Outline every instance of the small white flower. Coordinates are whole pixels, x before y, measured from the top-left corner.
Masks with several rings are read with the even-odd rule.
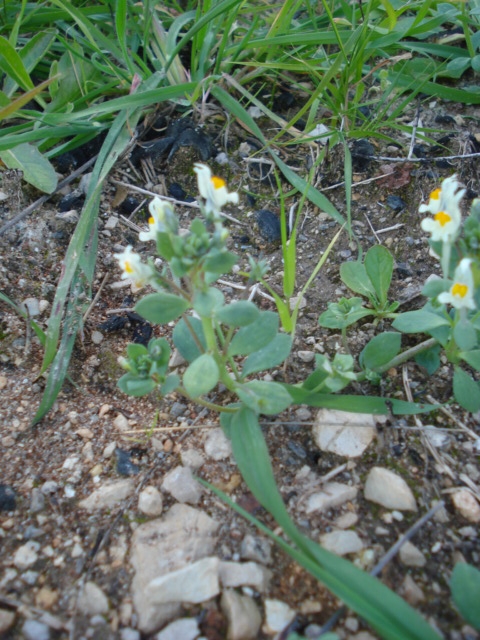
[[[230,203],[238,204],[239,200],[238,192],[228,192],[225,181],[221,178],[212,175],[210,168],[206,165],[200,163],[196,163],[194,169],[197,174],[198,184],[198,188],[201,196],[205,199],[207,212],[212,213],[219,213],[225,204]]]
[[[431,234],[432,241],[441,241],[450,243],[454,241],[458,233],[461,222],[461,214],[459,203],[465,193],[465,189],[459,189],[459,183],[455,175],[443,180],[442,187],[434,190],[430,195],[428,204],[420,205],[419,210],[420,213],[428,212],[434,215],[432,218],[426,218],[422,220],[421,225],[422,229]]]
[[[123,252],[114,255],[123,271],[121,278],[131,280],[132,284],[132,291],[138,291],[151,281],[152,271],[150,267],[142,262],[139,254],[133,252],[132,247],[128,246]]]
[[[448,292],[441,293],[438,297],[438,301],[443,304],[449,304],[458,309],[466,308],[467,309],[476,309],[474,297],[474,283],[473,274],[471,268],[471,264],[472,260],[468,258],[463,258],[455,270],[453,284]]]
[[[148,231],[139,233],[139,239],[142,241],[157,240],[157,233],[169,230],[175,232],[176,226],[176,218],[172,208],[168,202],[157,197],[156,197],[150,202],[149,207],[150,217],[148,221],[149,227]]]

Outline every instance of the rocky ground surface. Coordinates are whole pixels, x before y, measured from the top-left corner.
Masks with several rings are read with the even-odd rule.
[[[147,197],[117,183],[121,182],[179,198],[196,195],[192,162],[204,159],[240,193],[240,209],[228,211],[238,222],[230,222],[231,243],[244,267],[247,252],[266,257],[271,265],[270,285],[281,288],[281,253],[273,237],[258,227],[258,210],[278,211],[275,181],[252,160],[259,144],[233,125],[226,144],[222,120],[214,118],[200,130],[202,140],[183,139],[177,148],[138,154],[118,165],[106,185],[99,218],[100,239],[94,292],[98,295],[73,353],[70,376],[50,414],[33,429],[30,424],[44,389],[41,346],[19,315],[0,301],[0,637],[34,640],[78,639],[163,640],[286,638],[288,628],[314,639],[340,605],[325,588],[196,480],[200,477],[216,486],[275,531],[275,523],[246,489],[216,417],[179,397],[131,399],[115,387],[121,372],[117,360],[130,340],[169,335],[169,327],[151,327],[127,311],[138,300],[123,284],[113,254],[130,243],[145,256],[152,253],[125,220]],[[420,419],[389,417],[382,420],[297,406],[264,424],[279,489],[299,528],[326,547],[369,571],[418,519],[437,504],[437,510],[384,567],[379,577],[421,612],[448,640],[471,640],[479,636],[459,618],[449,597],[448,578],[459,560],[479,565],[480,479],[479,419],[452,405]],[[312,370],[315,352],[334,354],[340,348],[340,336],[318,327],[318,317],[329,302],[347,294],[337,274],[340,262],[357,257],[356,241],[365,250],[378,241],[393,250],[396,266],[391,298],[401,300],[403,310],[421,307],[419,292],[427,276],[438,270],[419,225],[418,205],[442,178],[456,171],[468,189],[465,207],[480,190],[478,159],[439,161],[434,158],[478,151],[479,109],[432,103],[423,111],[424,125],[433,128],[443,147],[425,143],[417,150],[428,162],[395,162],[408,153],[409,139],[394,145],[372,141],[368,152],[391,160],[368,161],[355,155],[352,221],[356,242],[344,233],[305,298],[287,371],[272,371],[272,377],[300,381]],[[41,327],[46,326],[65,251],[82,206],[81,185],[75,183],[1,235],[0,289],[18,304],[23,303]],[[417,401],[447,402],[451,397],[451,368],[446,361],[433,378],[413,364],[389,373],[380,389],[364,385],[357,391],[404,398],[408,386]],[[308,203],[304,208],[298,246],[298,280],[301,287],[340,225]],[[315,182],[344,214],[343,167],[343,159],[336,146],[317,171]],[[2,173],[1,226],[36,198],[14,171]],[[376,637],[355,614],[347,612],[334,627],[344,640],[369,640]],[[351,331],[350,348],[357,354],[378,329],[363,321]],[[304,174],[320,149],[314,144],[285,159]],[[242,281],[234,273],[219,284],[228,298],[237,297]],[[193,216],[191,207],[178,206],[184,227]],[[256,297],[261,308],[273,308],[267,297]],[[131,220],[142,227],[146,221],[140,212]]]

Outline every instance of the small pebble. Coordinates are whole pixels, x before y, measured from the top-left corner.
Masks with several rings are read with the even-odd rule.
[[[50,631],[49,627],[45,624],[41,622],[31,619],[26,620],[22,627],[22,632],[25,640],[50,640]]]
[[[178,417],[183,416],[188,407],[184,404],[179,402],[174,402],[170,410],[170,415],[174,417]]]
[[[93,331],[91,335],[91,338],[93,343],[98,345],[99,344],[104,340],[104,337],[102,333],[98,331]]]
[[[462,489],[452,494],[451,496],[454,507],[465,519],[473,523],[477,523],[480,522],[480,505],[472,494],[467,489]]]
[[[138,507],[141,512],[149,516],[158,516],[162,513],[163,503],[161,494],[156,487],[151,486],[147,486],[139,493]]]
[[[297,352],[299,359],[306,363],[310,363],[314,360],[315,356],[314,352],[302,350]]]
[[[123,414],[119,413],[116,417],[113,422],[114,427],[120,431],[126,431],[130,429],[130,426],[127,419]]]

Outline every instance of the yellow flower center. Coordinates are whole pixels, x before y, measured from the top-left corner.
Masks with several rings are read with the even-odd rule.
[[[221,178],[217,176],[213,176],[211,179],[213,185],[216,190],[226,186],[226,181]]]
[[[125,272],[128,274],[132,274],[134,270],[133,269],[130,263],[131,262],[126,261],[124,267]]]
[[[437,188],[430,193],[430,199],[437,200],[440,198],[441,192],[441,188]]]
[[[442,227],[446,225],[447,223],[451,221],[451,217],[445,212],[443,211],[439,211],[434,217],[435,221],[439,222],[439,223]]]
[[[149,225],[154,225],[155,221],[154,217],[149,217],[148,222]]]
[[[468,286],[464,284],[459,283],[455,283],[452,288],[451,292],[453,296],[457,296],[464,299],[468,292]]]

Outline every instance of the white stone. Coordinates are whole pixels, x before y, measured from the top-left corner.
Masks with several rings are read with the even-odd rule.
[[[451,444],[452,440],[450,435],[432,425],[427,425],[424,432],[426,437],[435,448],[442,449],[448,449]]]
[[[359,626],[359,622],[357,618],[353,617],[347,617],[344,622],[344,624],[345,628],[354,633],[358,631]]]
[[[263,538],[249,534],[246,534],[242,541],[240,552],[241,558],[255,561],[265,565],[271,564],[272,560],[271,554],[272,544],[267,538]]]
[[[305,363],[309,363],[313,361],[316,354],[312,351],[305,350],[301,350],[297,352],[297,355],[300,360]]]
[[[102,454],[104,458],[111,458],[114,453],[116,448],[117,448],[117,444],[114,440],[113,442],[111,442],[107,445],[105,447]]]
[[[191,448],[190,449],[182,450],[180,454],[181,462],[184,467],[189,467],[194,470],[202,467],[205,462],[205,458],[203,454],[195,449]]]
[[[104,225],[104,229],[111,230],[115,229],[118,224],[119,220],[117,216],[110,215]]]
[[[294,296],[289,299],[289,302],[290,310],[293,311],[297,305],[299,310],[306,308],[307,304],[305,297],[301,296]]]
[[[24,308],[26,309],[31,317],[34,317],[40,315],[39,299],[33,298],[31,297],[24,300],[23,303]]]
[[[320,512],[324,512],[330,509],[341,505],[356,498],[358,492],[356,487],[350,486],[335,482],[329,482],[324,484],[321,491],[311,494],[306,501],[305,508],[306,513],[311,513],[316,511]]]
[[[43,299],[39,301],[39,308],[40,314],[42,314],[49,308],[50,304],[48,300]]]
[[[119,413],[113,421],[113,424],[116,429],[120,431],[126,431],[130,429],[130,427],[129,423],[127,419],[123,414]]]
[[[170,358],[169,365],[169,367],[174,368],[184,365],[186,362],[185,358],[183,357],[177,349],[174,349],[174,350]]]
[[[426,599],[421,588],[417,585],[412,577],[407,573],[403,582],[399,592],[400,594],[410,605],[415,606]]]
[[[78,600],[78,609],[84,614],[89,616],[100,615],[108,613],[109,606],[107,597],[99,586],[90,580],[89,582],[86,582]]]
[[[200,603],[210,599],[218,595],[220,591],[218,576],[219,568],[219,559],[215,557],[207,557],[176,571],[164,575],[156,578],[150,582],[147,588],[150,600],[155,603],[162,604],[173,602]]]
[[[197,504],[200,500],[202,493],[201,485],[194,479],[191,469],[189,467],[177,466],[165,475],[162,485],[162,489],[171,494],[177,501],[182,503]]]
[[[179,614],[181,604],[176,602],[160,605],[152,601],[148,587],[151,581],[170,572],[174,572],[204,557],[213,555],[219,523],[204,513],[184,504],[174,504],[161,518],[157,518],[139,526],[132,536],[130,560],[135,573],[132,583],[132,597],[138,618],[138,629],[146,635],[157,631],[166,623]]]
[[[340,556],[360,551],[364,548],[364,544],[356,532],[349,530],[340,530],[327,533],[320,536],[320,544],[327,550]]]
[[[38,550],[40,546],[38,542],[30,540],[26,543],[18,548],[14,555],[13,559],[13,563],[19,570],[24,570],[33,565],[37,561],[38,557]]]
[[[228,623],[228,627],[227,636],[228,640],[254,640],[258,638],[261,622],[261,615],[253,599],[246,595],[241,595],[231,589],[226,589],[223,593],[221,598],[220,605]]]
[[[157,516],[161,514],[163,509],[163,502],[161,494],[157,488],[153,486],[147,486],[139,493],[138,506],[139,510],[146,515],[151,516]]]
[[[476,523],[480,522],[480,505],[472,494],[467,490],[463,489],[452,494],[452,501],[455,508],[468,522]]]
[[[0,634],[5,632],[13,625],[15,618],[15,612],[11,611],[0,609]]]
[[[72,558],[76,558],[80,557],[84,555],[84,551],[81,545],[77,542],[72,546],[71,556]]]
[[[426,559],[424,555],[415,545],[408,541],[402,545],[399,551],[399,556],[400,560],[404,565],[414,567],[423,567],[426,563]]]
[[[221,583],[225,587],[231,587],[250,586],[256,589],[259,593],[267,592],[272,573],[263,566],[254,562],[247,562],[243,563],[222,561],[219,567],[219,575]]]
[[[377,503],[389,509],[395,509],[403,511],[417,511],[417,507],[415,499],[412,492],[405,481],[401,477],[389,470],[381,467],[373,467],[369,473],[365,485],[365,498],[370,501]]]
[[[70,456],[65,459],[65,460],[62,466],[62,469],[66,470],[70,470],[75,468],[80,459],[79,456]]]
[[[317,414],[312,432],[314,440],[319,448],[324,451],[351,458],[360,456],[376,436],[375,416],[368,414],[359,414],[327,409],[321,409]]]
[[[93,331],[91,335],[91,339],[93,343],[98,345],[99,344],[104,340],[104,337],[102,333],[98,331]]]
[[[26,620],[22,627],[22,633],[25,640],[50,640],[50,631],[49,627],[45,624],[41,622],[36,620],[30,619],[31,620]]]
[[[118,503],[127,498],[133,493],[135,487],[132,479],[123,479],[114,481],[107,482],[96,490],[86,498],[80,501],[78,506],[89,511],[93,511],[113,507]]]
[[[126,628],[120,629],[120,640],[141,640],[141,637],[140,632],[134,629],[128,627]]]
[[[197,620],[194,618],[182,618],[171,623],[161,631],[153,637],[156,640],[195,640],[200,634]]]
[[[269,635],[273,635],[280,632],[291,623],[297,613],[285,603],[281,601],[273,599],[265,599],[265,620],[264,631]]]
[[[47,495],[55,493],[58,490],[59,486],[58,482],[51,480],[44,482],[42,486],[41,485],[41,490],[44,495]]]
[[[358,522],[358,515],[353,512],[346,512],[337,518],[334,523],[334,526],[339,529],[348,529],[353,526]]]
[[[231,444],[221,428],[216,428],[208,431],[204,446],[205,452],[207,456],[217,461],[227,458],[231,455],[232,451]]]

